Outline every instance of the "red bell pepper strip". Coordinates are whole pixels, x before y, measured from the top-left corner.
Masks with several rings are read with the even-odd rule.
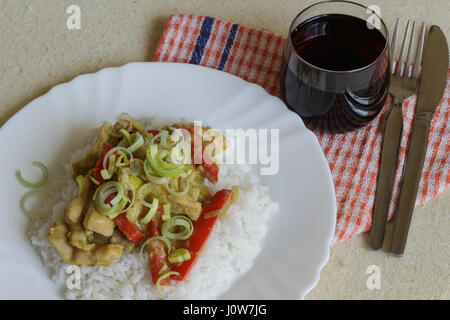
[[[208,219],[217,216],[226,211],[231,204],[234,195],[232,190],[227,189],[223,189],[216,193],[205,205],[203,209],[204,213],[203,218]]]
[[[159,134],[159,130],[148,130],[146,131],[154,136],[157,136],[155,135]]]
[[[194,140],[196,139],[191,139],[191,151],[193,161],[197,152],[202,152],[202,163],[200,164],[194,164],[201,167],[200,173],[212,183],[215,184],[218,182],[219,169],[217,165],[208,153],[203,151],[203,144],[195,151],[195,145]],[[195,135],[193,127],[186,129],[193,135]],[[202,142],[202,137],[197,138]]]
[[[161,228],[163,223],[162,216],[164,211],[163,210],[163,206],[159,205],[153,217],[150,221],[147,226],[148,228],[148,232],[150,237],[155,236],[160,236],[161,234]]]
[[[103,168],[103,161],[106,154],[112,149],[113,149],[113,146],[109,144],[105,144],[105,145],[97,160],[94,170],[91,176],[101,184],[110,180],[104,180],[102,177],[101,172]],[[109,159],[108,158],[106,164],[108,167],[109,163]],[[97,184],[95,187],[98,188]]]
[[[203,161],[205,162],[201,165],[202,169],[201,171],[200,169],[201,174],[211,182],[211,183],[215,184],[219,181],[218,180],[219,169],[217,165],[214,161],[210,162],[209,162]],[[204,154],[204,158],[205,160],[205,156]]]
[[[116,197],[117,193],[118,192],[115,192],[111,194],[107,197],[105,199],[104,203],[109,204],[110,204],[111,208],[113,206],[109,203]]]
[[[118,228],[126,237],[129,241],[136,243],[143,239],[144,235],[134,224],[130,222],[126,216],[126,212],[122,212],[116,217],[113,220]],[[105,203],[110,203],[114,197],[118,194],[116,193],[112,193],[105,199]]]
[[[167,263],[167,248],[165,243],[159,240],[154,240],[149,243],[147,252],[148,252],[149,261],[153,284],[156,284],[157,280],[161,276],[160,271]],[[159,205],[157,210],[155,214],[148,224],[148,232],[150,237],[155,236],[161,236],[161,231],[163,210],[163,206]],[[169,279],[167,278],[160,281],[160,286],[166,285],[169,283]]]
[[[137,243],[144,238],[144,234],[132,223],[127,219],[126,214],[127,213],[123,212],[113,219],[113,220],[120,231],[125,235],[128,240],[134,243]]]
[[[186,249],[191,253],[191,259],[186,261],[179,265],[175,265],[171,267],[171,270],[179,273],[180,274],[169,277],[175,280],[182,281],[185,279],[195,262],[198,256],[198,254],[207,240],[218,217],[217,215],[210,218],[205,218],[205,214],[224,208],[225,205],[231,201],[233,194],[232,190],[224,189],[219,191],[205,204],[199,217],[193,224],[193,233],[190,238],[186,242],[187,244]]]

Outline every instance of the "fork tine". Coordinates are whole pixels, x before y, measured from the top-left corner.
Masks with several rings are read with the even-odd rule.
[[[397,35],[398,35],[399,19],[400,18],[397,18],[393,34],[391,44],[391,56],[393,56],[395,48]]]
[[[408,20],[404,34],[400,52],[398,59],[398,65],[396,74],[401,75],[399,76],[403,75],[404,67],[404,62],[403,57],[407,41],[408,37],[409,26],[410,24],[410,20]]]
[[[413,78],[418,78],[420,74],[420,70],[422,55],[424,43],[425,34],[426,28],[425,23],[423,23],[421,29],[421,30],[418,47],[417,48],[415,60],[412,69],[411,73]]]
[[[411,70],[409,61],[411,50],[413,45],[413,41],[415,26],[415,21],[413,21],[410,37],[409,44],[405,61],[405,75],[408,76],[410,75],[410,70]]]
[[[395,70],[396,63],[395,60],[394,55],[395,53],[396,41],[398,33],[399,22],[399,18],[397,18],[394,30],[392,37],[392,39],[390,51],[390,56],[392,60],[392,74]]]

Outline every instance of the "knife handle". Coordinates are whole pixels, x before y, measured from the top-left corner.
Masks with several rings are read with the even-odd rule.
[[[411,139],[409,143],[405,165],[404,176],[401,183],[399,201],[395,219],[390,252],[397,255],[403,255],[405,248],[408,234],[413,212],[415,205],[418,188],[420,181],[428,143],[428,138],[432,114],[428,113],[424,113],[423,118],[421,114],[415,116]]]
[[[390,202],[392,193],[395,170],[397,166],[398,156],[403,127],[402,108],[402,102],[394,104],[385,126],[379,171],[377,182],[371,232],[369,246],[375,250],[379,250],[383,245],[384,238]]]

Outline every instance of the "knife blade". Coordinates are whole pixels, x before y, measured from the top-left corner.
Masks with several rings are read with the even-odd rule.
[[[428,142],[428,138],[431,121],[436,109],[445,89],[449,65],[448,46],[444,35],[441,29],[434,24],[430,29],[424,47],[424,52],[422,58],[422,64],[423,70],[419,87],[417,103],[411,137],[407,151],[406,160],[403,179],[401,183],[399,200],[396,215],[394,221],[394,228],[391,241],[390,252],[397,255],[403,254],[405,249],[407,239],[422,171]]]
[[[422,61],[423,70],[419,87],[416,111],[416,116],[424,112],[430,112],[434,113],[445,89],[449,64],[448,47],[446,39],[441,29],[437,25],[432,25],[425,43]]]

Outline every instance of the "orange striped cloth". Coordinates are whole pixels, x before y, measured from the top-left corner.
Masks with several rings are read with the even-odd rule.
[[[280,96],[279,74],[285,38],[268,31],[249,28],[209,17],[190,15],[174,15],[169,18],[152,61],[165,61],[197,64],[225,71],[260,85],[273,95]],[[327,134],[316,132],[320,144],[329,163],[334,181],[338,208],[336,229],[333,243],[350,238],[354,235],[370,229],[380,154],[386,117],[390,109],[389,100],[386,107],[373,122],[360,130],[343,134]],[[427,153],[416,203],[417,207],[447,189],[450,182],[449,167],[449,139],[450,135],[449,114],[450,87],[448,80],[444,96],[432,120]],[[391,219],[395,211],[399,192],[399,184],[404,163],[408,139],[411,131],[415,108],[416,96],[411,96],[403,103],[404,126],[399,163],[395,179],[389,217]]]

